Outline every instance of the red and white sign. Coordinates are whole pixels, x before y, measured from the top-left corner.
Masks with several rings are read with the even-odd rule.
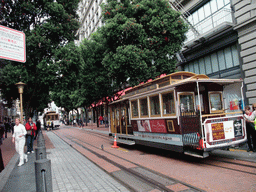
[[[163,133],[167,133],[166,125],[165,120],[141,120],[137,121],[137,123],[138,131],[145,132]]]
[[[219,144],[223,143],[227,141],[235,141],[236,139],[240,139],[245,136],[244,123],[243,116],[234,116],[232,117],[226,117],[209,119],[205,120],[205,123],[206,140],[208,144],[212,145]]]
[[[25,35],[23,32],[19,31],[0,25],[0,58],[4,59],[11,60],[19,62],[26,62],[26,50]]]

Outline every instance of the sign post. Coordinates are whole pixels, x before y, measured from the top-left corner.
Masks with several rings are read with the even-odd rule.
[[[14,61],[26,63],[26,50],[25,35],[22,31],[18,31],[4,26],[0,25],[0,58]]]

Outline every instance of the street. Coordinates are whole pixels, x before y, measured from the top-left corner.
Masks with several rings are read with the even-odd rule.
[[[140,146],[131,146],[119,145],[118,149],[110,148],[113,144],[108,135],[108,128],[92,126],[85,127],[81,129],[77,127],[63,126],[60,129],[52,131],[58,136],[78,151],[96,164],[122,183],[132,191],[151,191],[155,189],[163,191],[180,191],[184,190],[197,191],[256,191],[256,170],[255,153],[248,153],[244,151],[227,151],[219,150],[215,151],[207,158],[201,159],[163,150]]]

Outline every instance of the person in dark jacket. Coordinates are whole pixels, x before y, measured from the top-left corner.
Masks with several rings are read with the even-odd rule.
[[[38,133],[41,129],[41,123],[39,119],[38,119],[36,123],[37,130],[36,131],[35,140],[37,137]]]
[[[5,134],[5,138],[7,138],[7,134],[9,126],[8,122],[6,121],[5,120],[4,125],[5,129],[4,127]]]

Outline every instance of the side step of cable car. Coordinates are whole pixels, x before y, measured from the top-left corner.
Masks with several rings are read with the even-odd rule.
[[[116,141],[118,143],[120,143],[128,145],[135,145],[135,141],[132,140],[120,139],[117,138]],[[112,138],[111,141],[114,141],[114,138]]]
[[[209,156],[209,153],[208,152],[200,151],[184,151],[184,154],[187,155],[193,156],[199,158],[205,158]]]

